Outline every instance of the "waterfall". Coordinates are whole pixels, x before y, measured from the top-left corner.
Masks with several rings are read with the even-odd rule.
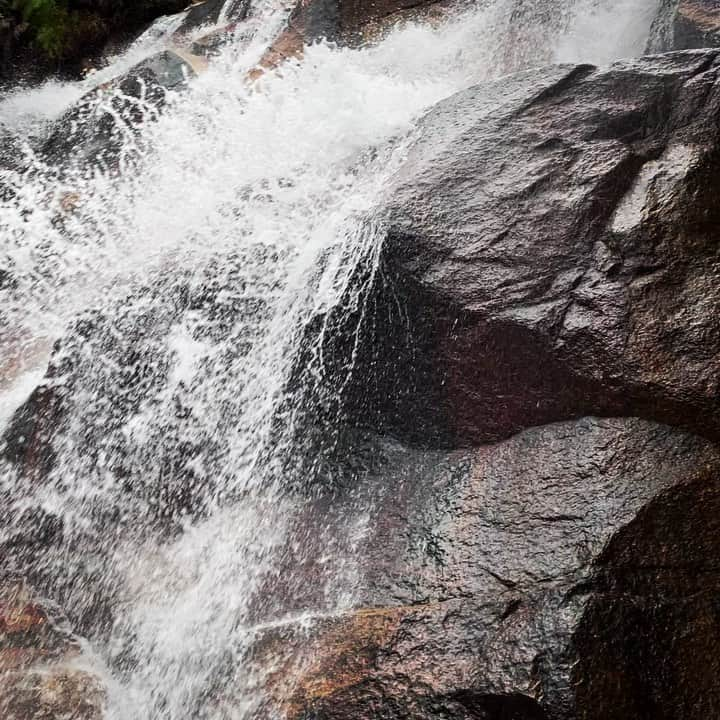
[[[121,173],[44,160],[34,151],[48,124],[99,81],[118,73],[167,42],[167,22],[90,80],[19,90],[0,101],[0,117],[17,138],[23,157],[17,167],[0,168],[0,272],[0,343],[3,348],[0,423],[5,424],[36,383],[58,410],[51,428],[52,458],[40,483],[9,461],[0,470],[3,514],[11,520],[0,531],[0,543],[23,531],[28,518],[53,518],[62,525],[61,537],[38,557],[10,559],[62,605],[89,640],[108,688],[108,716],[111,720],[272,717],[262,692],[265,668],[252,661],[257,630],[272,623],[303,622],[350,607],[359,578],[352,551],[363,532],[364,515],[348,518],[348,546],[327,551],[318,606],[298,609],[273,593],[286,547],[299,541],[289,533],[311,492],[324,449],[338,432],[322,339],[332,310],[362,318],[364,291],[376,271],[383,234],[382,208],[388,182],[403,159],[424,111],[452,93],[520,67],[557,60],[603,62],[642,50],[655,7],[655,0],[567,0],[554,6],[496,0],[474,6],[437,27],[408,24],[375,45],[353,50],[322,42],[251,84],[245,78],[287,18],[288,4],[256,1],[250,12],[251,41],[229,45],[184,92],[170,93],[165,111],[126,139]],[[40,381],[52,345],[59,340],[46,377]],[[322,472],[333,481],[332,453]]]

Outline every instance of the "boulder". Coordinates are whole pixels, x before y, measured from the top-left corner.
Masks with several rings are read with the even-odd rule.
[[[168,92],[181,90],[196,73],[192,63],[180,51],[164,50],[140,62],[123,75],[100,86],[86,95],[57,120],[40,150],[40,154],[50,162],[76,165],[80,167],[95,166],[114,168],[126,156],[131,156],[133,148],[126,145],[127,134],[137,135],[137,128],[144,122],[155,118],[166,102]]]
[[[21,578],[0,578],[0,714],[4,720],[67,720],[99,720],[103,717],[104,691],[99,678],[87,669],[91,662],[84,651],[82,643],[71,631],[65,618],[56,606],[40,598]]]
[[[586,415],[636,416],[684,427],[711,438],[720,436],[720,325],[720,259],[717,241],[720,187],[720,92],[718,50],[672,54],[619,63],[601,71],[591,66],[558,66],[522,73],[464,91],[434,107],[421,124],[421,135],[389,188],[383,255],[365,315],[364,327],[345,401],[353,420],[426,446],[467,446],[507,437],[525,427]],[[336,340],[339,369],[348,368],[353,349]]]
[[[463,4],[456,0],[452,2],[448,0],[376,0],[372,2],[361,2],[357,0],[305,0],[297,5],[296,15],[302,18],[308,39],[323,37],[333,40],[341,39],[345,41],[356,42],[362,39],[365,33],[371,28],[391,25],[404,18],[421,17],[427,12],[445,12],[451,5],[456,6]]]
[[[271,44],[258,66],[249,73],[249,80],[255,80],[267,70],[274,70],[290,59],[302,57],[305,46],[324,39],[344,46],[356,47],[383,37],[397,24],[411,21],[436,22],[446,18],[451,10],[467,5],[467,0],[387,0],[369,3],[348,2],[348,0],[299,0],[290,15],[287,26]]]
[[[673,50],[682,50],[715,47],[720,46],[720,2],[716,0],[663,0],[652,29],[648,47],[649,52],[665,52]]]
[[[469,4],[467,0],[377,0],[373,2],[360,2],[356,0],[300,0],[296,6],[291,19],[291,27],[298,28],[307,44],[322,38],[351,45],[361,44],[365,40],[379,35],[398,22],[410,19],[421,19],[426,20],[445,15],[450,9]]]
[[[21,1],[12,3],[3,3],[0,7],[0,87],[18,82],[35,83],[54,75],[78,79],[87,67],[96,65],[102,58],[108,45],[117,54],[147,24],[161,16],[182,11],[187,6],[187,0],[70,0],[62,3],[37,4]]]
[[[496,720],[705,720],[720,705],[719,662],[720,619],[715,598],[720,588],[720,451],[706,440],[641,420],[587,418],[526,431],[500,444],[466,451],[421,451],[369,436],[356,444],[354,458],[366,471],[357,475],[354,484],[323,495],[298,520],[292,549],[263,597],[287,596],[306,611],[299,622],[260,624],[253,657],[259,668],[270,669],[265,681],[271,699],[293,718],[358,720],[382,717],[419,720],[431,717]],[[355,608],[333,613],[307,612],[323,603],[322,567],[331,557],[335,571],[356,553]],[[368,512],[366,535],[357,548],[350,520]],[[282,587],[290,577],[298,584]]]

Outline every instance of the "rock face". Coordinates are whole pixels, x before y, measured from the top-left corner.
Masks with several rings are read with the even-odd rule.
[[[671,50],[682,50],[720,46],[720,2],[716,0],[667,0],[661,4],[659,13],[652,30],[648,50],[652,52],[663,52]]]
[[[355,486],[318,500],[302,521],[303,537],[331,547],[328,535],[347,537],[349,508],[371,506],[370,532],[359,552],[363,582],[359,609],[317,621],[312,631],[291,625],[269,631],[259,641],[262,664],[281,663],[270,680],[293,718],[487,718],[491,720],[705,718],[720,706],[719,663],[714,650],[720,637],[720,619],[714,599],[720,589],[720,452],[707,441],[638,419],[586,419],[530,430],[494,446],[448,453],[412,450],[392,442],[371,440],[356,454],[371,465]],[[291,591],[300,606],[312,608],[318,584],[310,581]],[[288,568],[302,562],[302,557],[289,556]]]
[[[7,578],[0,580],[0,715],[6,720],[26,720],[32,719],[53,720],[101,720],[105,693],[98,679],[83,669],[83,652],[81,644],[72,634],[65,619],[57,608],[39,598],[22,580]]]
[[[250,73],[250,78],[255,79],[268,69],[275,69],[289,59],[301,57],[305,46],[321,40],[326,40],[346,46],[358,46],[382,36],[399,22],[414,20],[429,22],[444,18],[451,10],[468,4],[468,0],[379,0],[375,2],[361,2],[345,0],[299,0],[290,16],[288,25],[273,42],[257,68]]]
[[[358,0],[301,0],[296,7],[291,24],[299,28],[306,42],[312,42],[321,38],[353,44],[360,42],[368,33],[375,34],[384,26],[389,26],[406,17],[427,17],[427,13],[442,13],[451,7],[461,6],[463,1],[439,0],[376,0],[372,2],[362,2]]]
[[[650,58],[597,70],[590,66],[560,67],[525,73],[460,93],[432,110],[423,123],[423,134],[389,192],[387,240],[365,344],[365,366],[357,372],[356,417],[425,445],[466,446],[508,436],[521,428],[589,414],[643,417],[688,428],[714,439],[719,435],[720,263],[717,244],[720,134],[716,120],[720,109],[717,50]]]
[[[720,583],[718,405],[720,270],[717,241],[720,85],[717,51],[649,58],[600,70],[587,66],[534,71],[460,93],[429,112],[419,140],[389,190],[386,246],[362,328],[355,383],[345,396],[350,421],[386,435],[355,445],[347,465],[365,470],[306,514],[301,538],[319,538],[316,556],[329,545],[327,523],[338,538],[347,532],[348,507],[372,508],[367,542],[360,550],[359,608],[317,621],[311,632],[291,625],[268,631],[259,641],[259,657],[280,669],[267,680],[278,702],[295,718],[482,718],[488,720],[706,719],[720,708],[716,644],[720,638],[720,619],[714,599]],[[306,583],[279,591],[304,608],[317,602],[314,564],[290,556],[287,567],[302,567]],[[348,363],[341,339],[333,347],[340,368]]]
[[[41,148],[41,155],[52,162],[74,163],[81,166],[115,167],[120,160],[125,144],[126,135],[135,133],[139,125],[154,118],[165,103],[168,91],[181,89],[196,72],[190,62],[178,52],[165,50],[144,60],[123,75],[90,92],[60,118]]]

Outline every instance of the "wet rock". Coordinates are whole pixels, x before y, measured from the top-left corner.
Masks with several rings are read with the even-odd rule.
[[[415,450],[390,441],[367,438],[355,448],[355,462],[369,464],[352,485],[320,498],[299,520],[286,562],[305,583],[283,589],[284,569],[273,575],[273,594],[285,593],[306,610],[305,620],[260,627],[255,654],[259,667],[272,668],[266,684],[291,717],[352,719],[384,717],[417,719],[430,717],[534,720],[683,718],[700,720],[712,716],[720,701],[715,647],[720,637],[720,616],[714,599],[720,589],[720,451],[709,442],[667,427],[635,419],[584,419],[526,431],[497,445],[451,453]],[[314,616],[308,609],[321,606],[325,588],[315,565],[327,562],[329,552],[340,568],[344,557],[357,557],[356,609]],[[354,549],[347,520],[361,508],[369,514],[365,539]],[[345,545],[346,555],[333,549]]]
[[[58,120],[41,148],[41,154],[51,162],[111,168],[130,157],[137,149],[127,142],[127,136],[137,136],[137,128],[143,123],[156,118],[166,101],[168,92],[181,90],[196,72],[191,62],[180,52],[165,50],[142,61],[122,76],[103,85],[87,94]]]
[[[223,14],[223,9],[226,4],[226,0],[206,0],[202,2],[192,4],[185,14],[182,22],[174,34],[178,36],[186,35],[196,31],[200,28],[217,24],[222,15],[226,21],[239,22],[246,18],[250,9],[250,0],[237,0],[233,3],[230,3]]]
[[[349,406],[357,421],[427,446],[466,446],[508,436],[522,428],[588,414],[638,416],[688,428],[712,438],[720,436],[720,325],[720,260],[717,247],[720,135],[716,119],[720,110],[717,50],[661,56],[617,64],[606,70],[561,66],[523,73],[459,93],[432,110],[422,124],[422,135],[388,193],[388,231],[374,296],[369,303],[355,385],[348,390]]]
[[[0,121],[0,201],[7,202],[13,197],[16,191],[16,182],[18,175],[23,169],[24,161],[23,146],[20,138]],[[0,270],[0,290],[5,283],[3,272]]]
[[[191,45],[191,50],[194,55],[202,57],[211,57],[218,54],[223,47],[234,38],[239,24],[234,22],[214,30],[197,38]]]
[[[309,42],[320,38],[355,43],[362,40],[366,33],[377,35],[381,27],[391,25],[400,20],[412,17],[420,18],[430,9],[437,12],[444,12],[451,6],[460,6],[461,2],[450,2],[446,0],[377,0],[373,2],[359,2],[355,0],[306,0],[299,3],[295,13],[296,21],[302,25],[306,38]]]
[[[265,71],[277,69],[286,61],[303,57],[304,46],[323,40],[346,46],[356,47],[381,39],[399,24],[410,22],[436,23],[446,19],[449,13],[468,4],[466,0],[395,1],[371,3],[355,3],[342,0],[299,0],[289,18],[288,25],[271,44],[257,66],[250,71],[249,78],[252,82],[263,75]]]
[[[657,18],[654,22],[648,47],[649,52],[665,52],[673,50],[682,50],[715,47],[720,46],[720,2],[716,0],[667,0],[661,3]]]
[[[21,153],[21,144],[19,138],[8,128],[0,121],[0,171],[14,168]]]
[[[12,417],[0,440],[0,472],[4,481],[0,493],[0,550],[6,570],[29,579],[33,586],[66,607],[74,627],[85,636],[100,636],[111,628],[117,593],[115,568],[108,561],[122,535],[155,543],[173,538],[189,520],[202,518],[215,493],[232,448],[228,433],[236,434],[246,402],[242,385],[245,358],[269,321],[266,299],[278,282],[270,268],[282,266],[271,248],[247,245],[236,252],[208,260],[206,265],[175,269],[152,287],[142,287],[116,303],[81,315],[56,345],[43,381]],[[82,503],[85,521],[74,524],[42,503],[50,495],[61,505]],[[208,404],[197,400],[211,393],[215,402],[224,394],[217,414],[208,411]],[[252,291],[246,280],[252,262],[262,278]],[[219,383],[215,374],[221,370],[232,382]],[[102,492],[87,492],[88,487],[103,488]]]
[[[0,714],[6,720],[63,720],[68,717],[77,720],[101,720],[104,701],[104,691],[98,678],[86,669],[89,663],[79,640],[73,635],[67,622],[59,609],[46,601],[41,600],[21,578],[0,578]]]

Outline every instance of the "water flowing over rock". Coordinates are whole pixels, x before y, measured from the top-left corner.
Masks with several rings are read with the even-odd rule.
[[[437,2],[322,0],[208,0],[157,22],[93,78],[19,91],[0,103],[0,298],[0,717],[16,720],[709,720],[720,706],[717,597],[720,590],[719,291],[720,50],[707,49],[624,59],[664,43],[686,5],[640,0]]]
[[[140,62],[125,74],[87,94],[57,122],[55,127],[41,148],[42,155],[51,161],[96,166],[113,167],[123,160],[123,153],[132,153],[133,148],[127,137],[137,134],[138,126],[154,119],[165,103],[168,91],[181,89],[195,73],[193,66],[177,52],[166,50]]]
[[[90,660],[83,656],[83,647],[70,631],[66,620],[59,609],[39,599],[21,579],[0,579],[0,711],[6,720],[24,720],[28,718],[45,718],[53,720],[71,716],[75,720],[101,720],[104,700],[102,687],[98,678],[88,671]]]

